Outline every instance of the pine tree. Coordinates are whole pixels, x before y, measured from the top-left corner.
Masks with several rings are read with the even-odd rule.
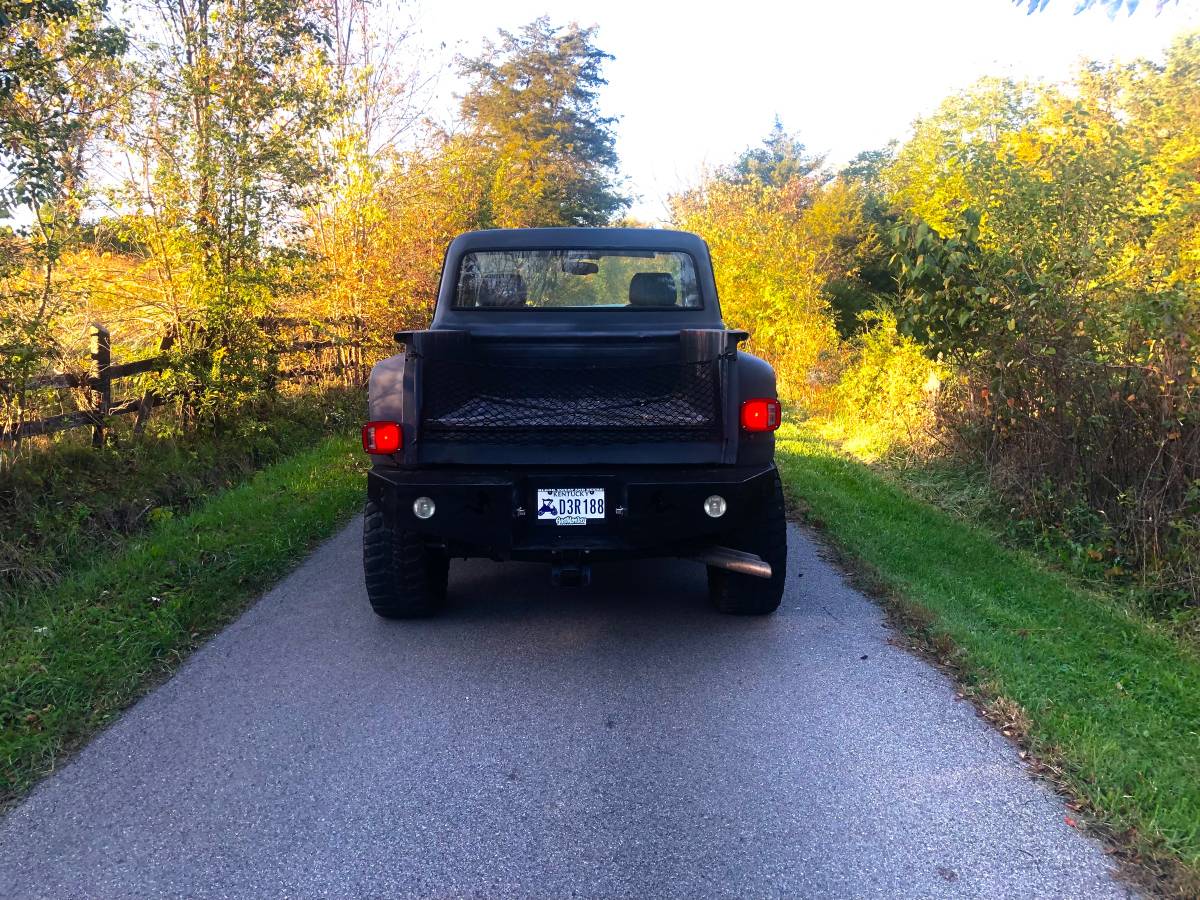
[[[614,128],[617,119],[600,115],[597,90],[607,83],[601,74],[604,61],[614,58],[594,45],[595,28],[557,27],[543,16],[515,33],[501,30],[499,44],[488,41],[479,57],[458,59],[461,73],[470,80],[470,88],[462,98],[461,109],[471,140],[486,149],[490,168],[490,204],[492,223],[498,226],[602,225],[630,204],[619,189]]]

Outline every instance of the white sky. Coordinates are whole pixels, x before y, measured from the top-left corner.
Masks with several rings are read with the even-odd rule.
[[[1155,15],[1155,0],[1146,0],[1132,17],[1121,13],[1112,21],[1102,9],[1074,15],[1075,0],[1052,0],[1043,12],[1030,16],[1007,0],[804,0],[793,2],[637,0],[423,0],[418,15],[426,45],[471,53],[500,26],[513,30],[545,13],[555,21],[599,26],[597,45],[616,57],[605,69],[609,83],[601,98],[603,113],[618,116],[618,149],[630,189],[639,196],[631,213],[652,222],[666,217],[665,195],[695,180],[703,167],[722,165],[766,135],[777,113],[788,130],[798,131],[810,151],[828,152],[833,165],[905,135],[912,120],[933,110],[942,98],[986,74],[1059,79],[1069,76],[1079,60],[1158,56],[1176,33],[1200,27],[1200,0],[1181,0]],[[457,86],[450,77],[442,80],[439,106],[450,108]]]

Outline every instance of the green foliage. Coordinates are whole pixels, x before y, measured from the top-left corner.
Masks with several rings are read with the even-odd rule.
[[[105,22],[106,0],[48,0],[32,3],[21,0],[0,0],[0,164],[10,177],[0,192],[0,218],[7,217],[15,206],[35,207],[61,198],[70,183],[80,178],[82,144],[87,140],[97,105],[106,99],[103,89],[97,97],[94,75],[126,50],[127,40],[122,30]]]
[[[1161,584],[1165,604],[1200,601],[1200,521],[1194,486],[1200,478],[1200,366],[1194,350],[1200,340],[1200,204],[1196,203],[1197,163],[1200,158],[1200,35],[1180,37],[1164,62],[1086,67],[1069,89],[989,81],[947,103],[917,129],[888,172],[899,219],[888,231],[898,289],[894,304],[902,329],[963,372],[963,388],[944,409],[944,421],[968,449],[984,457],[1026,509],[1058,522],[1074,509],[1089,509],[1108,524],[1113,578],[1135,570]]]
[[[971,209],[966,211],[961,232],[944,239],[925,222],[912,216],[893,227],[890,237],[896,252],[893,260],[900,290],[898,307],[907,331],[936,353],[968,360],[1005,337],[1013,328],[1002,327],[1001,322],[1012,310],[1013,302],[998,303],[995,296],[989,293],[982,252],[978,243],[979,215]],[[1004,293],[1014,297],[1021,297],[1021,285]]]
[[[489,183],[486,191],[489,221],[499,227],[574,225],[603,225],[628,205],[628,199],[620,193],[616,180],[615,119],[599,114],[597,90],[606,83],[601,72],[605,61],[614,58],[594,45],[595,28],[557,27],[543,16],[515,33],[501,30],[499,46],[488,40],[480,57],[459,59],[460,72],[471,84],[462,98],[461,111],[471,142],[484,149]]]
[[[842,277],[832,279],[825,285],[839,334],[843,339],[851,339],[864,323],[863,313],[888,305],[896,287],[895,275],[890,262],[891,253],[883,237],[896,222],[896,213],[890,208],[887,174],[896,157],[897,141],[892,141],[882,149],[861,152],[839,173],[839,177],[855,194],[862,211],[863,225],[861,235],[855,244],[855,266]]]
[[[739,180],[780,188],[797,179],[819,177],[825,157],[809,155],[804,145],[795,134],[788,134],[777,116],[771,131],[760,147],[747,149],[733,166],[730,174]]]

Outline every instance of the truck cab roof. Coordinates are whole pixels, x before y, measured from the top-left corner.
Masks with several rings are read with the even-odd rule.
[[[450,252],[489,249],[558,249],[571,248],[594,249],[684,249],[707,254],[707,244],[695,233],[672,229],[584,227],[557,227],[553,228],[527,228],[493,229],[466,232],[456,237],[450,245]]]
[[[676,332],[687,329],[717,329],[724,328],[707,244],[696,234],[668,229],[570,227],[501,229],[467,232],[456,237],[448,247],[431,330],[467,330],[478,334],[653,333]],[[667,273],[641,273],[633,276],[628,305],[564,306],[543,305],[533,308],[522,303],[465,307],[456,305],[464,259],[490,253],[502,254],[541,251],[579,251],[580,258],[586,258],[589,251],[597,251],[597,256],[615,255],[628,250],[631,256],[653,253],[686,254],[695,270],[695,305],[638,304],[635,293],[660,286]],[[510,275],[504,277],[521,282],[519,277]]]

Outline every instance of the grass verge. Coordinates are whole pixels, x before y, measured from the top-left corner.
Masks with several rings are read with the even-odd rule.
[[[265,396],[223,421],[219,430],[210,426],[181,432],[177,418],[165,410],[151,422],[150,432],[134,438],[129,420],[115,423],[105,448],[92,449],[86,429],[55,436],[38,446],[0,452],[0,604],[37,586],[50,587],[101,557],[121,553],[131,537],[164,520],[185,514],[212,495],[246,480],[255,472],[335,433],[348,431],[363,420],[365,395],[362,388],[329,387],[276,396]]]
[[[954,519],[800,427],[781,430],[777,458],[789,496],[867,576],[912,636],[954,670],[981,706],[998,718],[1067,793],[1096,830],[1112,840],[1124,859],[1155,877],[1154,888],[1182,896],[1200,896],[1200,659],[1156,624],[1046,568],[1030,555],[1002,547],[989,529]]]
[[[74,571],[52,587],[40,587],[7,599],[0,610],[0,803],[21,796],[36,779],[50,772],[61,758],[97,730],[245,606],[246,602],[287,572],[317,542],[333,533],[362,502],[365,464],[352,439],[339,435],[260,471],[245,482],[196,506],[190,513],[156,523],[117,552]]]

